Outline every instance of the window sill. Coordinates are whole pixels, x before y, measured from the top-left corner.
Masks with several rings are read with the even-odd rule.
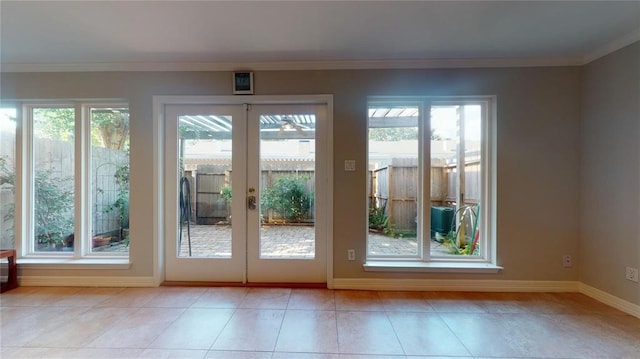
[[[67,269],[128,269],[132,266],[128,258],[18,258],[17,263],[21,268],[34,269],[48,269],[52,270]]]
[[[368,261],[363,266],[364,270],[368,272],[418,272],[441,273],[462,273],[485,274],[494,274],[499,272],[503,267],[488,263],[460,262],[422,262],[416,261],[412,262],[408,261]]]

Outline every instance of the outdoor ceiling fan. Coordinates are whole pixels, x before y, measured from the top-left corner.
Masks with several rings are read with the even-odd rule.
[[[288,116],[285,116],[280,119],[280,127],[279,134],[281,134],[286,130],[290,129],[294,129],[299,133],[304,136],[308,136],[307,132],[304,130],[309,130],[310,128],[302,124],[295,122],[293,118]]]

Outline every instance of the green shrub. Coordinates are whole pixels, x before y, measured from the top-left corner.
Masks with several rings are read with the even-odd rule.
[[[74,231],[73,213],[74,203],[73,180],[70,176],[62,178],[52,175],[52,171],[35,171],[34,202],[35,236],[38,249],[53,245],[59,246],[64,245],[73,246],[72,242],[65,241]],[[8,162],[5,158],[0,158],[0,184],[8,184],[15,193],[15,171],[9,167]],[[13,220],[15,209],[13,202],[5,205],[6,214],[4,220]]]
[[[272,210],[282,216],[286,221],[293,222],[302,222],[308,218],[309,212],[312,207],[314,200],[313,194],[306,189],[306,183],[310,178],[306,176],[288,175],[277,179],[273,185],[263,190],[261,198],[261,203],[264,210]]]
[[[64,239],[74,232],[74,225],[73,221],[74,215],[73,210],[74,202],[73,183],[72,178],[60,178],[52,175],[51,171],[36,171],[35,178],[35,192],[34,205],[35,227],[35,236],[39,245],[60,245],[64,244]]]
[[[368,222],[368,228],[376,230],[384,230],[388,225],[388,217],[385,212],[386,212],[386,203],[381,206],[379,206],[372,204],[369,209]]]

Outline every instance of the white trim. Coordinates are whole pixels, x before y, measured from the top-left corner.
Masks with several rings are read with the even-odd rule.
[[[492,274],[497,273],[504,268],[503,267],[484,262],[443,262],[431,261],[427,262],[419,261],[369,261],[362,266],[366,272],[421,272],[444,273],[488,273]]]
[[[29,121],[24,121],[24,116],[25,106],[20,102],[15,103],[17,125],[16,126],[15,159],[15,179],[16,183],[30,183],[29,172],[27,168],[27,161],[30,154],[28,148],[30,141],[28,141],[28,130],[25,126]],[[31,209],[29,191],[25,185],[16,187],[14,201],[14,245],[16,249],[17,258],[20,258],[25,252],[24,238],[29,238],[29,231],[26,225],[28,219],[27,216],[30,207]]]
[[[64,286],[71,287],[157,287],[161,284],[153,277],[136,277],[114,276],[24,276],[19,278],[20,286],[47,286],[60,287]]]
[[[326,185],[326,210],[325,214],[326,218],[325,224],[326,226],[325,230],[326,242],[325,246],[326,250],[326,283],[328,290],[333,288],[334,273],[333,270],[334,246],[333,227],[334,189],[333,185],[334,181],[334,163],[333,158],[334,154],[333,131],[333,115],[334,111],[333,104],[333,96],[329,95],[327,99],[326,106],[327,135],[326,148],[324,149],[327,153],[326,158],[326,174],[325,178],[327,182]]]
[[[210,62],[174,63],[170,62],[150,63],[146,62],[102,63],[45,63],[39,64],[31,63],[10,63],[2,64],[1,72],[107,72],[130,71],[234,71],[240,69],[249,69],[253,71],[292,70],[346,70],[369,69],[423,69],[446,68],[488,68],[511,67],[579,66],[585,63],[583,57],[543,57],[541,58],[443,58],[421,59],[383,59],[361,60],[309,61],[222,62]]]
[[[367,98],[367,108],[374,106],[407,105],[417,106],[425,110],[419,112],[429,114],[433,107],[442,106],[482,105],[481,124],[482,128],[481,159],[482,175],[481,196],[482,209],[481,238],[491,238],[481,246],[480,256],[460,256],[455,259],[445,261],[431,258],[429,247],[421,243],[418,247],[418,254],[420,258],[411,257],[400,258],[381,255],[370,256],[367,251],[367,261],[364,265],[364,271],[404,272],[477,273],[497,273],[503,268],[496,265],[497,251],[496,205],[497,201],[496,180],[497,153],[496,128],[496,95],[479,95],[477,96],[371,96]],[[418,156],[420,179],[419,188],[428,188],[430,181],[430,169],[421,167],[424,162],[423,158],[430,158],[431,150],[426,132],[431,120],[430,116],[419,116],[419,151]],[[426,208],[430,200],[429,191],[418,191],[418,197],[423,199],[418,207],[419,238],[427,238],[430,226],[430,217]],[[406,259],[419,259],[422,261],[410,261]],[[455,201],[459,202],[459,193]],[[369,154],[368,144],[366,150]],[[403,264],[402,259],[407,260]]]
[[[371,290],[412,291],[460,291],[483,292],[578,292],[580,283],[576,281],[529,281],[505,280],[451,279],[453,280],[439,279],[373,279],[351,278],[334,278],[333,283],[334,289]]]
[[[165,280],[164,245],[165,235],[163,223],[164,209],[164,196],[159,194],[161,189],[164,188],[164,144],[164,107],[165,103],[162,102],[161,97],[153,96],[152,100],[153,104],[153,136],[153,179],[152,183],[153,189],[153,202],[152,253],[154,253],[153,260],[153,278],[158,284]],[[131,242],[131,247],[135,244]]]
[[[598,289],[588,285],[580,282],[579,285],[579,289],[580,293],[584,294],[592,298],[622,311],[626,313],[634,316],[640,319],[640,305],[634,304]]]
[[[585,56],[582,64],[587,64],[598,59],[616,51],[633,43],[640,41],[640,26],[631,32],[621,37],[616,39],[597,49],[589,53]]]
[[[41,257],[34,257],[18,258],[16,263],[23,269],[54,270],[63,270],[67,269],[78,270],[87,269],[91,270],[96,269],[130,269],[131,265],[130,261],[128,257],[116,258],[102,258],[85,256],[80,258],[72,257],[61,257],[57,258],[49,257],[45,258]]]
[[[153,96],[154,136],[154,157],[153,162],[155,176],[154,183],[154,212],[153,237],[154,252],[157,256],[154,260],[154,278],[161,282],[165,277],[164,232],[163,217],[165,209],[163,187],[164,167],[164,108],[168,105],[213,105],[274,104],[317,104],[326,105],[328,127],[327,162],[327,184],[326,253],[327,288],[332,288],[333,274],[333,158],[333,147],[331,134],[333,130],[333,94],[316,94],[314,95],[254,95],[218,96],[191,96],[161,95]]]
[[[199,96],[161,95],[153,97],[156,106],[177,105],[240,105],[247,104],[251,105],[268,104],[326,104],[333,101],[333,94],[316,94],[314,95],[245,95]]]

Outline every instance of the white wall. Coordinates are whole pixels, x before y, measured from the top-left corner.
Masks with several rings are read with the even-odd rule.
[[[580,243],[580,280],[584,283],[635,304],[640,305],[640,284],[624,280],[626,266],[640,268],[640,108],[640,42],[631,45],[585,66],[583,72],[582,119],[581,128],[581,188],[580,219],[581,226]]]
[[[571,281],[578,280],[578,268],[562,269],[562,254],[578,255],[579,179],[580,67],[549,67],[539,68],[409,70],[281,71],[260,71],[255,73],[255,92],[259,95],[334,94],[334,273],[336,278],[447,278]],[[360,164],[366,163],[367,96],[416,95],[440,96],[497,95],[497,212],[498,264],[506,268],[501,273],[489,275],[414,273],[409,275],[364,272],[360,261],[346,261],[346,248],[355,248],[361,261],[366,248],[366,171],[344,172],[342,166],[344,159],[354,159]],[[78,270],[74,271],[23,270],[21,275],[82,276],[153,276],[153,256],[155,249],[152,239],[153,225],[152,207],[154,195],[148,176],[152,171],[154,141],[152,95],[231,95],[230,72],[118,72],[112,73],[2,73],[0,90],[3,98],[29,99],[70,98],[122,98],[129,102],[131,114],[131,256],[133,264],[131,270]]]

